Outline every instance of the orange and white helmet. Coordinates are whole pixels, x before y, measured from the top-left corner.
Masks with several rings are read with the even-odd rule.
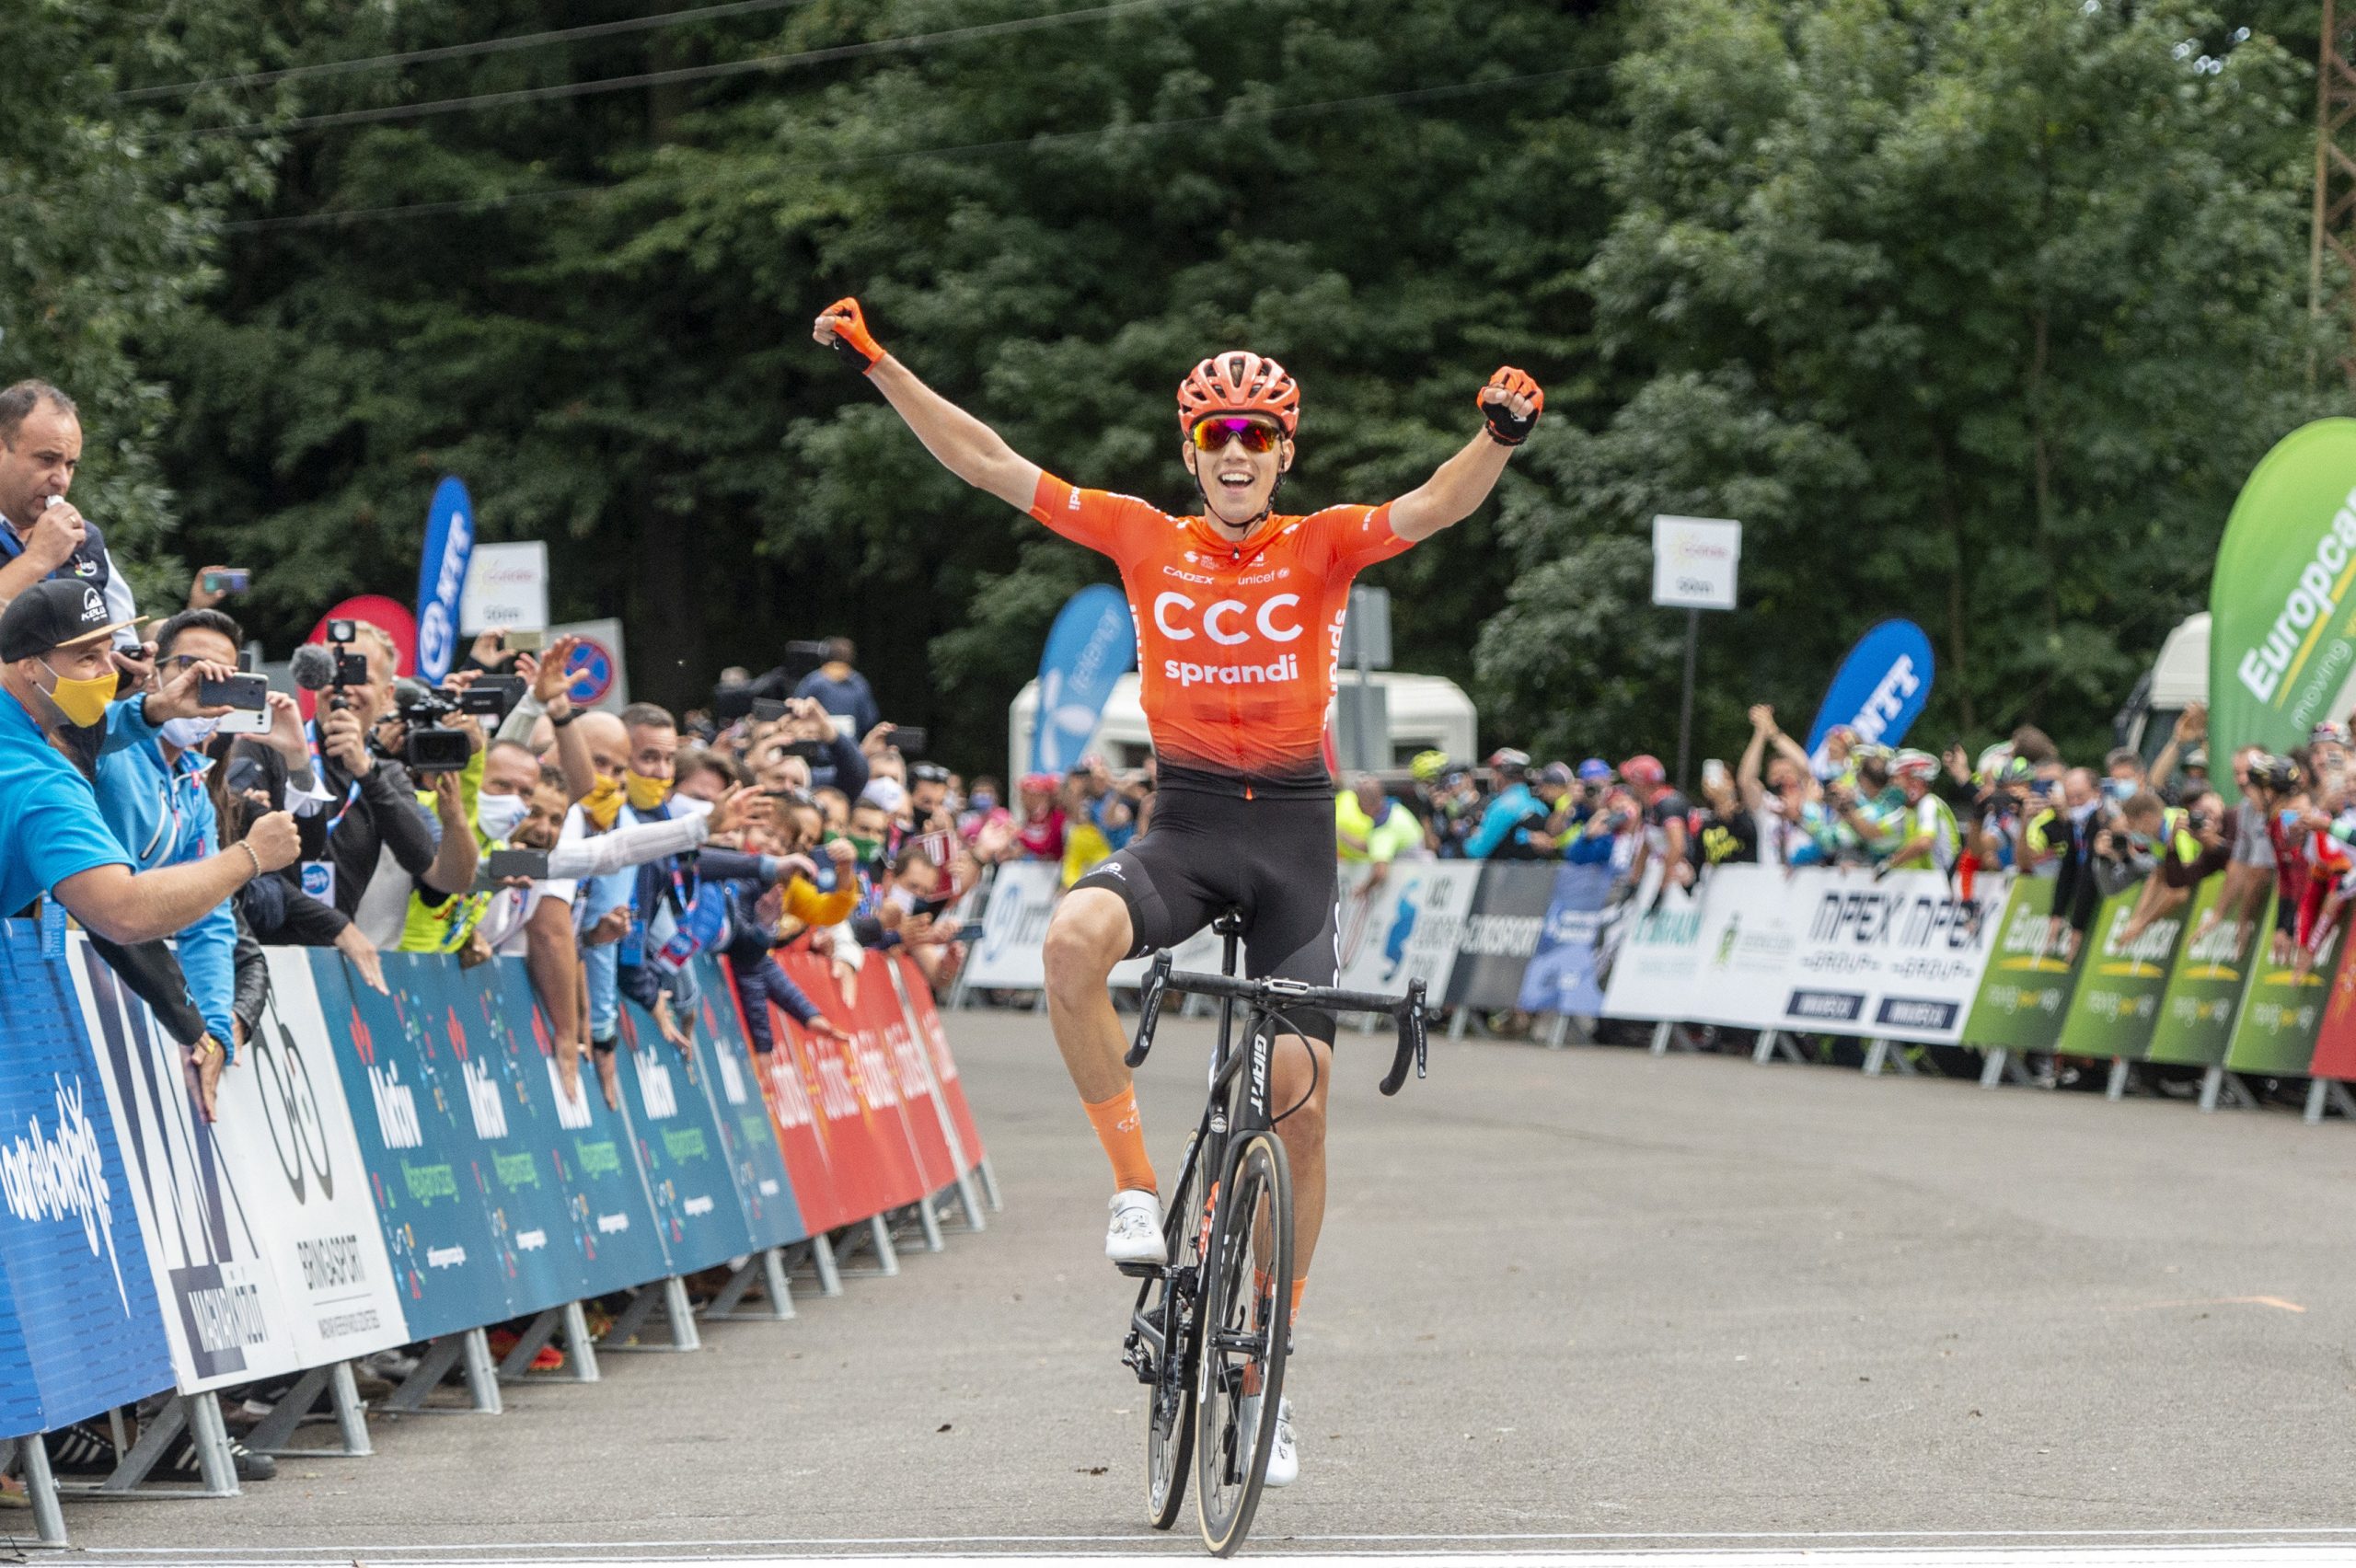
[[[1195,424],[1206,417],[1222,414],[1264,414],[1276,420],[1288,439],[1297,431],[1300,397],[1298,384],[1277,361],[1245,351],[1231,349],[1201,361],[1182,381],[1177,391],[1177,408],[1182,434],[1191,434]]]

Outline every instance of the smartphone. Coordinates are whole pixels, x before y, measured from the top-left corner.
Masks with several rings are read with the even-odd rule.
[[[251,574],[249,570],[241,568],[222,568],[202,573],[202,583],[204,593],[239,594],[249,592]]]
[[[201,679],[198,685],[198,700],[202,706],[226,705],[234,709],[266,711],[268,686],[266,678],[258,674],[240,674],[219,679]]]
[[[814,763],[830,759],[833,749],[826,743],[812,741],[797,741],[785,744],[784,748],[786,755],[803,759],[807,763]]]
[[[1710,758],[1704,760],[1702,771],[1703,780],[1705,788],[1719,788],[1728,780],[1728,769],[1721,759]]]
[[[272,727],[272,717],[265,708],[252,710],[237,709],[216,721],[215,730],[217,733],[236,735],[266,735]]]
[[[927,729],[920,727],[895,727],[890,734],[890,744],[905,757],[924,755],[929,739]]]
[[[512,878],[526,878],[537,881],[547,879],[549,872],[549,858],[546,851],[522,848],[493,849],[487,858],[487,874],[495,882]]]
[[[502,640],[504,651],[511,652],[538,652],[545,644],[545,633],[540,630],[509,630],[502,634]]]
[[[775,722],[787,717],[789,706],[783,699],[756,698],[752,700],[749,709],[750,717],[757,722]]]

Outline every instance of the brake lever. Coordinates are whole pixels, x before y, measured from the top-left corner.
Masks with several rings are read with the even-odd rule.
[[[1409,989],[1410,1009],[1414,1022],[1414,1037],[1415,1071],[1418,1080],[1427,1078],[1427,1018],[1425,1002],[1426,987],[1424,979],[1418,978],[1411,982]]]
[[[1154,958],[1141,988],[1140,1002],[1140,1020],[1134,1043],[1125,1055],[1126,1066],[1134,1070],[1144,1063],[1150,1050],[1153,1034],[1173,965],[1173,953],[1164,949]]]

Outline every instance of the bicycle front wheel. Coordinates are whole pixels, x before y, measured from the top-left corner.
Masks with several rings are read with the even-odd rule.
[[[1169,1530],[1177,1519],[1185,1494],[1195,1440],[1195,1348],[1200,1322],[1202,1282],[1201,1255],[1207,1227],[1207,1177],[1192,1144],[1182,1161],[1185,1180],[1171,1196],[1165,1211],[1164,1234],[1172,1274],[1153,1286],[1154,1297],[1147,1310],[1161,1334],[1162,1353],[1148,1398],[1147,1457],[1149,1520],[1153,1529]]]
[[[1283,1147],[1273,1132],[1260,1130],[1232,1144],[1217,1195],[1210,1241],[1203,1262],[1206,1277],[1195,1392],[1197,1505],[1203,1538],[1215,1556],[1230,1556],[1244,1540],[1261,1496],[1278,1412],[1288,1339],[1293,1251],[1293,1219],[1288,1169]]]

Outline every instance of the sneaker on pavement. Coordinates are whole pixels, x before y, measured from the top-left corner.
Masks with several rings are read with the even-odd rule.
[[[191,1435],[184,1430],[165,1451],[153,1474],[161,1479],[194,1481],[201,1479],[202,1470]],[[227,1440],[235,1475],[239,1482],[267,1481],[275,1477],[278,1470],[273,1458],[252,1450],[234,1435]]]
[[[1265,1487],[1277,1488],[1290,1485],[1299,1475],[1299,1454],[1293,1426],[1289,1398],[1280,1400],[1276,1424],[1265,1478]],[[1256,1428],[1261,1407],[1260,1395],[1245,1395],[1240,1401],[1237,1420],[1239,1450],[1247,1452],[1256,1438]]]
[[[104,1478],[113,1472],[121,1458],[110,1435],[87,1424],[78,1423],[47,1433],[44,1443],[52,1470],[54,1475],[77,1479]]]
[[[1169,1259],[1161,1230],[1162,1216],[1158,1195],[1151,1191],[1126,1189],[1115,1193],[1109,1203],[1110,1214],[1105,1248],[1107,1259],[1116,1263],[1165,1264]]]

